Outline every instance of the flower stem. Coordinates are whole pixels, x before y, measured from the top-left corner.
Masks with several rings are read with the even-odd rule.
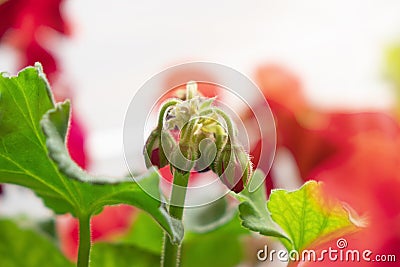
[[[162,129],[164,121],[165,115],[165,113],[170,107],[182,102],[181,100],[177,99],[171,99],[163,103],[163,104],[160,110],[159,114],[157,127],[158,129]]]
[[[218,108],[214,108],[215,112],[222,117],[225,121],[227,125],[228,132],[228,136],[231,140],[232,144],[235,141],[237,133],[237,131],[232,122],[231,118],[222,110]]]
[[[90,216],[86,215],[84,215],[79,218],[79,245],[78,258],[77,267],[88,267],[89,265],[89,259],[91,244],[91,239],[90,220]]]
[[[179,220],[182,220],[185,199],[186,195],[186,191],[190,173],[188,172],[183,173],[179,171],[175,170],[174,175],[173,186],[170,198],[169,214],[173,217]],[[166,267],[175,267],[179,266],[180,252],[180,245],[174,244],[171,241],[169,237],[165,234],[164,238],[163,253],[162,259],[161,266]]]

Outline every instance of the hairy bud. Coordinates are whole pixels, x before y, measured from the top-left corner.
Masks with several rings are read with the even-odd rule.
[[[242,146],[238,145],[232,145],[227,144],[221,152],[215,162],[214,171],[220,176],[220,180],[231,190],[237,193],[241,192],[244,188],[252,174],[252,164],[248,154],[244,150]]]
[[[162,168],[170,163],[166,155],[165,151],[171,150],[171,146],[172,147],[176,145],[175,139],[167,132],[157,129],[153,130],[146,142],[144,149],[144,153],[146,166],[148,168],[152,166],[157,166],[158,168]]]

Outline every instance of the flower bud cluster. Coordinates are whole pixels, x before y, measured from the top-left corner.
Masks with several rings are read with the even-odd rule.
[[[243,147],[237,140],[237,131],[230,117],[219,108],[213,105],[215,98],[207,98],[203,97],[197,93],[197,84],[194,82],[188,82],[186,88],[186,96],[184,100],[176,99],[169,99],[162,106],[159,115],[158,126],[151,133],[145,145],[144,154],[147,167],[154,166],[161,168],[167,165],[172,169],[183,172],[189,172],[193,170],[203,172],[211,170],[217,174],[225,185],[231,190],[237,193],[242,191],[252,174],[252,164],[250,159]]]

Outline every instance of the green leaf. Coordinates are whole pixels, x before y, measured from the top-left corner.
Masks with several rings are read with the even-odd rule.
[[[136,182],[127,178],[117,179],[92,177],[81,169],[71,160],[65,145],[65,138],[68,130],[70,110],[69,101],[55,106],[47,81],[39,64],[34,67],[29,67],[20,72],[17,77],[6,77],[3,73],[0,78],[0,183],[12,183],[30,188],[42,199],[48,207],[58,214],[70,213],[77,217],[92,215],[99,212],[103,206],[124,203],[139,207],[153,216],[161,226],[165,229],[175,242],[179,242],[183,236],[183,227],[181,223],[168,215],[165,206],[145,192],[142,188],[146,186],[146,191],[150,190],[155,195],[161,196],[159,192],[159,176],[157,171],[153,169],[139,179],[140,185]]]
[[[123,244],[95,243],[92,249],[91,258],[91,264],[95,267],[133,267],[131,266],[140,267],[152,267],[160,265],[160,256],[141,249],[133,245]]]
[[[350,220],[348,212],[338,200],[327,197],[323,190],[323,185],[314,181],[309,181],[296,191],[290,192],[283,190],[276,190],[272,191],[268,204],[268,208],[272,215],[272,219],[287,233],[292,243],[292,247],[287,247],[287,249],[293,249],[300,251],[312,244],[316,245],[343,235],[357,230],[357,228]]]
[[[284,233],[275,223],[272,219],[270,213],[267,209],[265,188],[262,183],[262,185],[255,190],[256,191],[249,192],[248,188],[246,188],[237,196],[241,202],[239,206],[239,211],[240,217],[242,221],[242,225],[252,231],[257,232],[263,235],[276,237],[289,240]],[[263,172],[259,170],[256,170],[251,179],[260,179],[260,176],[264,176]]]
[[[66,259],[62,254],[54,243],[52,243],[50,238],[44,235],[29,229],[21,229],[13,222],[9,220],[0,220],[0,262],[2,267],[55,267],[53,266],[62,267],[71,267],[74,265]]]
[[[169,216],[164,206],[157,200],[152,197],[156,196],[159,200],[162,197],[159,191],[159,175],[154,169],[142,177],[137,177],[135,180],[139,182],[140,186],[129,177],[124,177],[117,180],[106,177],[94,177],[90,175],[83,170],[71,159],[64,143],[69,120],[70,108],[69,101],[57,105],[55,109],[48,111],[43,117],[41,124],[47,138],[46,143],[49,151],[49,155],[57,165],[60,172],[69,177],[78,181],[81,186],[89,186],[95,189],[99,192],[103,192],[104,197],[100,194],[92,194],[84,195],[85,203],[90,203],[89,210],[90,214],[94,213],[102,208],[106,203],[110,205],[123,203],[132,205],[140,208],[146,211],[157,211],[157,213],[152,214],[157,220],[171,235],[175,242],[179,242],[183,234],[183,227],[179,221]],[[144,192],[142,188],[147,188]],[[147,194],[151,191],[151,195]]]
[[[67,176],[78,181],[96,184],[114,184],[116,183],[132,181],[132,178],[128,177],[115,178],[105,177],[95,177],[89,174],[77,165],[71,158],[64,142],[68,131],[70,114],[70,103],[68,100],[63,103],[56,104],[54,109],[51,109],[44,114],[40,123],[46,138],[46,144],[49,156],[57,165],[57,166],[62,173]]]

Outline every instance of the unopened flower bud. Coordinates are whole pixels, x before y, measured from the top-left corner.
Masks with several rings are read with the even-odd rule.
[[[220,180],[231,190],[237,193],[241,192],[244,188],[252,174],[252,164],[250,160],[249,156],[244,150],[242,146],[236,145],[232,146],[227,144],[221,152],[215,162],[214,168],[216,173],[220,176]]]
[[[160,169],[169,164],[168,158],[166,157],[165,150],[171,150],[171,146],[175,146],[175,141],[173,137],[167,132],[161,131],[158,129],[154,129],[147,140],[144,148],[144,152],[146,167],[148,168],[152,166],[156,166]]]

